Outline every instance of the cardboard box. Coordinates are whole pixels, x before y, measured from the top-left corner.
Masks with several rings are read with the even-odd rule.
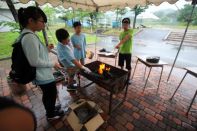
[[[76,102],[70,105],[71,112],[69,114],[67,118],[67,120],[70,125],[74,131],[79,131],[83,128],[85,127],[87,130],[88,131],[94,131],[100,127],[104,122],[104,121],[100,114],[100,113],[104,112],[92,101],[87,101],[83,99],[81,99]],[[84,107],[85,109],[86,107],[90,109],[90,110],[94,112],[93,114],[94,114],[92,117],[85,121],[79,121],[81,120],[78,116],[77,111],[79,111],[80,107],[83,111]],[[95,113],[94,111],[95,111],[97,112]]]

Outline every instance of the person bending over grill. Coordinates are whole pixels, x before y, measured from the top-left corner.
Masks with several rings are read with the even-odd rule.
[[[68,73],[68,83],[67,90],[69,91],[76,90],[77,86],[74,86],[74,77],[78,70],[78,69],[82,69],[86,72],[89,73],[91,72],[90,69],[89,69],[81,64],[75,57],[74,54],[74,49],[71,43],[70,44],[69,34],[66,29],[61,28],[61,29],[56,30],[56,37],[58,41],[57,48],[57,52],[58,58],[61,64],[66,68],[66,72]]]
[[[129,77],[130,79],[131,71],[131,61],[132,53],[133,37],[133,29],[130,29],[130,19],[128,18],[124,18],[122,21],[122,27],[124,31],[122,32],[121,33],[119,37],[120,41],[116,46],[117,49],[119,49],[119,66],[120,66],[122,70],[124,66],[124,62],[126,61],[126,68],[129,72]]]

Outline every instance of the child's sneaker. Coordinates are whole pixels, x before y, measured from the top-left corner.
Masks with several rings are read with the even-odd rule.
[[[67,86],[67,91],[73,91],[77,90],[77,84],[74,84]]]
[[[58,111],[61,109],[61,104],[57,104],[59,105],[55,105],[55,110]]]
[[[60,110],[59,111],[55,111],[53,115],[49,115],[47,116],[47,120],[55,120],[60,118],[64,116],[65,112],[64,114],[64,111]]]
[[[67,91],[76,91],[77,90],[77,86],[73,85],[69,85],[68,87],[67,85]]]

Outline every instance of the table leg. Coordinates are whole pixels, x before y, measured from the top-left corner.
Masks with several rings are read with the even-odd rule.
[[[97,59],[98,62],[100,60],[100,56],[98,54]]]
[[[146,86],[148,81],[148,79],[150,75],[152,68],[151,66],[150,69],[145,83],[143,91],[144,92]]]
[[[128,79],[125,83],[124,88],[127,88],[125,90],[123,99],[121,99],[121,101],[117,103],[117,104],[113,106],[113,109],[112,106],[113,96],[112,89],[110,92],[109,104],[109,108],[108,113],[110,116],[112,112],[118,108],[116,107],[119,107],[126,99],[127,94],[128,90]]]
[[[116,55],[115,58],[115,66],[116,68],[117,57]]]
[[[146,75],[146,71],[147,67],[145,64],[145,71],[143,79],[145,80]]]
[[[128,89],[128,83],[127,81],[126,88],[123,101],[125,100],[127,95]]]
[[[79,87],[81,87],[80,74],[77,75]]]
[[[193,103],[195,99],[197,94],[197,89],[193,97],[189,107],[186,114],[187,116]]]
[[[133,74],[131,78],[132,80],[135,73],[136,69],[139,59],[138,58],[134,69],[134,70]]]
[[[109,107],[108,114],[111,115],[112,105],[112,100],[113,94],[114,93],[110,92],[109,105]]]
[[[170,99],[171,101],[172,99],[179,88],[187,74],[187,71],[184,76],[178,86]]]
[[[163,72],[163,66],[160,68],[162,68],[159,81],[158,85],[158,89],[159,88],[162,76]]]

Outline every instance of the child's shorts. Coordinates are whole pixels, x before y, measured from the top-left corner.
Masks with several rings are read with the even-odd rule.
[[[69,77],[72,78],[74,78],[75,74],[77,74],[79,72],[79,68],[75,67],[70,67],[66,69],[66,73],[67,72]]]
[[[123,67],[124,65],[124,61],[126,61],[126,69],[131,70],[131,58],[132,54],[121,54],[120,52],[119,57],[119,63],[118,61],[119,66]]]

